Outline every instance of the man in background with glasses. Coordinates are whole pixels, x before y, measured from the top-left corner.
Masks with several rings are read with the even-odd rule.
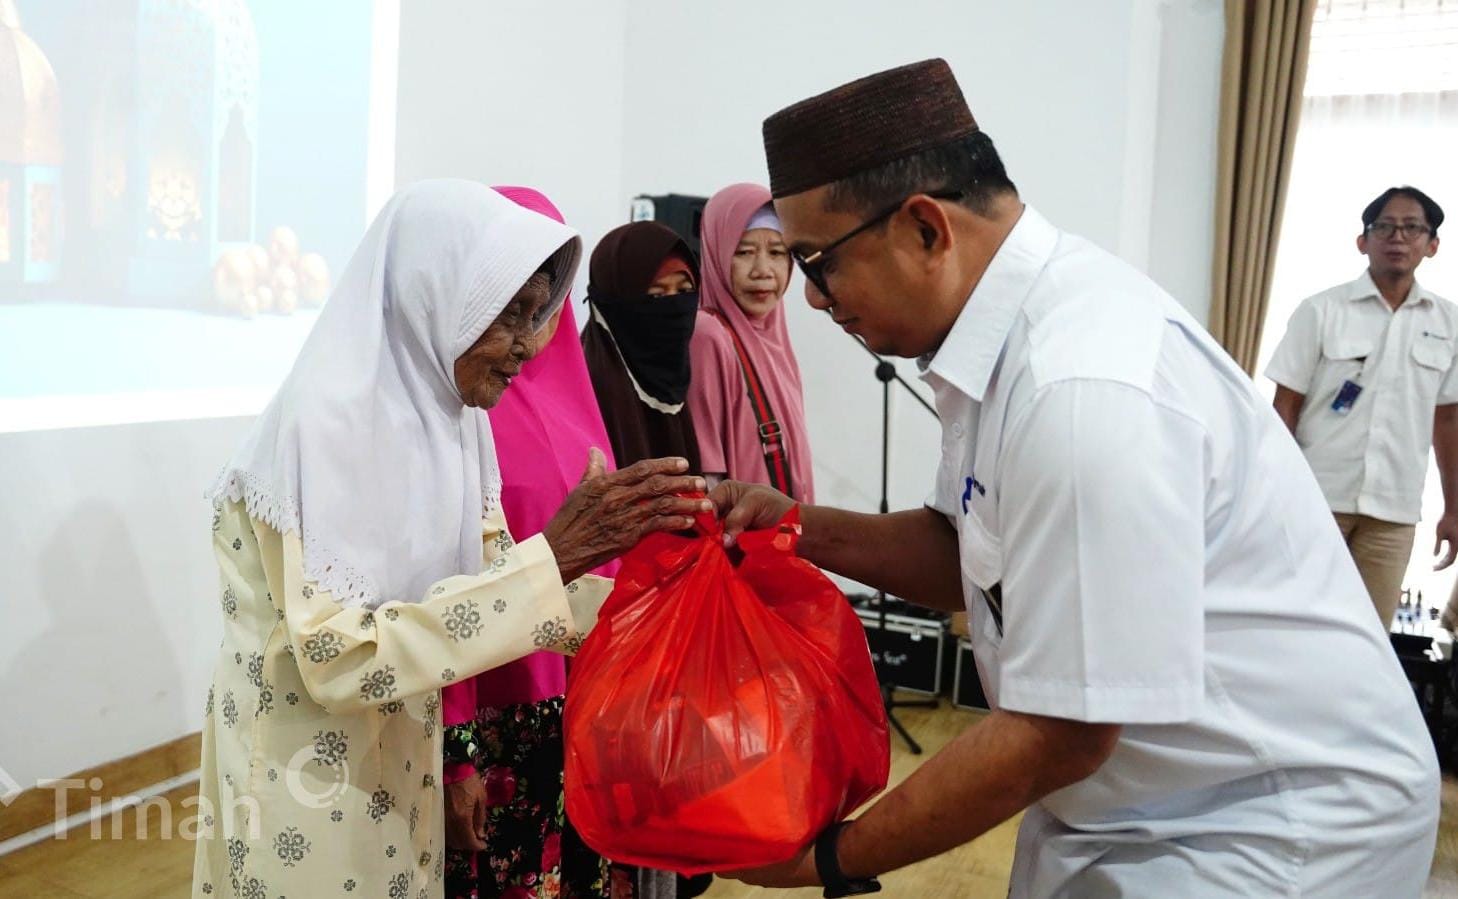
[[[1307,298],[1296,310],[1265,374],[1277,383],[1275,406],[1310,463],[1385,628],[1392,626],[1420,515],[1429,446],[1435,449],[1444,494],[1444,510],[1436,530],[1435,554],[1444,553],[1436,568],[1451,566],[1458,551],[1458,366],[1453,365],[1458,331],[1458,307],[1421,286],[1414,275],[1421,262],[1437,253],[1443,210],[1422,191],[1406,186],[1387,189],[1364,209],[1356,248],[1368,258],[1368,270],[1355,280]]]
[[[928,60],[861,79],[781,110],[764,122],[764,139],[772,192],[787,244],[807,280],[806,300],[878,352],[919,359],[942,421],[941,462],[925,507],[882,515],[802,505],[800,555],[821,567],[924,606],[968,612],[976,666],[992,709],[853,821],[832,823],[796,859],[734,876],[771,887],[825,884],[827,898],[877,890],[874,876],[957,847],[1022,811],[1010,897],[1418,897],[1430,867],[1438,820],[1438,765],[1419,710],[1305,459],[1248,377],[1189,313],[1139,271],[1025,206],[944,60]],[[778,522],[794,502],[771,488],[728,481],[713,490],[728,536]]]

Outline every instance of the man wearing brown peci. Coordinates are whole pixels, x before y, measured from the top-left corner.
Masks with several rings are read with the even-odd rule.
[[[732,876],[770,886],[826,885],[828,897],[874,891],[874,876],[947,851],[1023,811],[1010,896],[1418,896],[1426,877],[1438,826],[1438,765],[1421,716],[1311,472],[1283,425],[1246,376],[1187,312],[1142,274],[1088,242],[1060,230],[1023,202],[945,62],[930,60],[869,76],[775,113],[763,125],[771,187],[787,244],[807,281],[806,300],[880,352],[919,360],[943,421],[940,469],[925,508],[879,515],[804,505],[800,553],[822,567],[933,608],[968,611],[977,665],[993,709],[853,821],[835,823],[795,859]],[[727,482],[713,491],[729,535],[778,521],[792,501],[768,488]]]

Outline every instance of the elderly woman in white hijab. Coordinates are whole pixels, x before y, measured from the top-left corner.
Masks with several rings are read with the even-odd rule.
[[[543,648],[571,654],[592,624],[611,583],[584,574],[654,531],[687,527],[705,504],[674,495],[703,487],[681,459],[654,460],[608,475],[594,450],[584,478],[542,534],[515,545],[498,510],[500,481],[486,414],[536,347],[536,333],[563,301],[582,253],[576,232],[470,181],[432,181],[404,189],[382,210],[347,268],[285,383],[214,486],[214,547],[220,567],[224,635],[204,729],[194,896],[310,897],[356,894],[411,899],[442,895],[442,841],[440,687]]]

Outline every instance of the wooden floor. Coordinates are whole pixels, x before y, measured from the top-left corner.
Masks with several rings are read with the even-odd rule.
[[[156,812],[148,816],[145,840],[136,839],[135,812],[123,813],[122,839],[113,840],[111,822],[104,826],[105,839],[92,839],[88,827],[72,831],[65,840],[53,839],[0,858],[0,897],[7,899],[169,899],[190,896],[193,843],[181,838],[161,839],[162,821]],[[1011,822],[952,852],[883,877],[883,895],[893,897],[956,897],[960,899],[1003,899],[1006,895],[1016,824]],[[1423,896],[1447,899],[1458,896],[1458,780],[1449,775],[1444,781],[1442,822],[1430,883]],[[977,719],[977,714],[944,706],[937,710],[902,710],[900,717],[930,755]],[[820,896],[820,890],[764,891],[728,881],[717,881],[707,894],[708,899],[808,899]],[[920,759],[907,753],[899,740],[893,740],[892,784],[897,783],[916,767]],[[183,787],[170,796],[174,809],[196,789]]]

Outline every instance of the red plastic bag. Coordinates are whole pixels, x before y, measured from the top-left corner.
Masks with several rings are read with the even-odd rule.
[[[841,818],[886,786],[889,764],[887,723],[863,628],[841,592],[817,568],[793,554],[800,535],[798,507],[777,528],[741,535],[742,561],[735,567],[722,545],[719,523],[702,516],[697,537],[660,534],[647,538],[625,557],[612,594],[571,668],[565,710],[567,816],[590,847],[614,861],[692,874],[766,865],[789,859],[830,823]]]

